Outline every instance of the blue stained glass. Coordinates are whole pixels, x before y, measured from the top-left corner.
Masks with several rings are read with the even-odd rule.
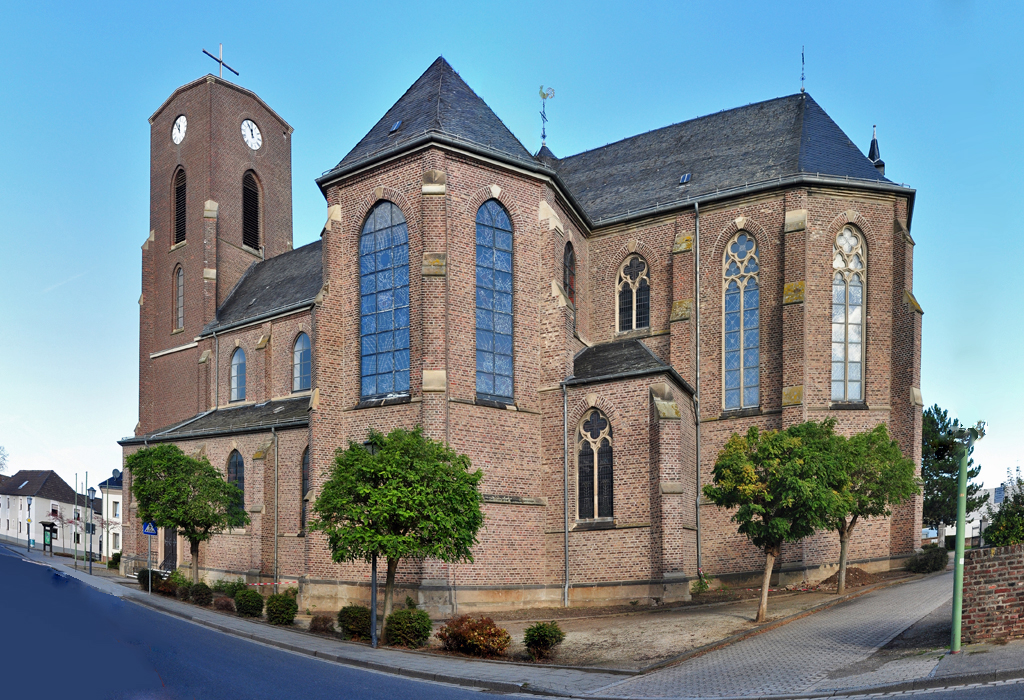
[[[744,298],[743,300],[744,308],[748,309],[752,309],[757,307],[759,303],[759,290],[755,287],[754,289],[750,289],[750,285],[748,283],[748,287],[744,292]]]
[[[500,312],[510,314],[512,313],[512,296],[510,293],[500,292],[496,292],[494,296],[494,309]]]
[[[362,337],[361,342],[361,355],[372,355],[376,353],[376,335],[367,335]]]
[[[370,355],[362,357],[362,375],[366,376],[374,374],[376,370],[376,355]]]
[[[393,286],[393,277],[392,270],[388,269],[377,272],[376,277],[376,283],[378,291],[389,289]]]
[[[512,235],[510,219],[501,205],[496,200],[488,200],[478,210],[476,220],[476,305],[477,391],[489,397],[512,398],[512,331],[513,327],[512,308]]]
[[[393,314],[390,312],[381,312],[376,314],[377,324],[377,331],[385,331],[393,329]]]
[[[726,272],[726,276],[732,277],[740,274],[740,269],[735,261],[731,261],[727,268]]]
[[[390,332],[383,332],[376,335],[377,352],[382,356],[385,354],[389,354],[394,348],[394,333]]]
[[[376,311],[376,296],[372,294],[361,297],[361,314],[368,314]]]
[[[744,332],[744,346],[747,348],[759,348],[759,329],[753,329]]]
[[[395,332],[395,344],[396,348],[410,348],[410,333],[408,327]]]
[[[497,250],[494,254],[494,265],[495,269],[500,271],[511,272],[512,268],[512,257],[510,252],[508,252]]]
[[[740,233],[729,246],[726,255],[727,268],[725,276],[739,279],[728,279],[724,301],[724,315],[725,333],[724,342],[725,368],[725,408],[737,409],[756,405],[758,400],[759,372],[759,286],[755,274],[760,272],[755,240],[746,233]]]
[[[495,230],[495,247],[500,250],[511,251],[512,249],[512,235],[510,231]]]
[[[512,335],[506,335],[496,334],[494,337],[494,352],[505,354],[511,356],[513,348],[512,339]]]
[[[493,312],[485,309],[478,308],[476,311],[476,328],[489,331],[494,329]]]
[[[852,305],[860,305],[862,302],[862,288],[858,285],[851,285],[849,293],[849,303]]]
[[[730,352],[725,354],[725,366],[726,370],[738,370],[740,367],[740,352]]]
[[[512,277],[510,273],[506,272],[497,271],[494,273],[495,277],[495,289],[499,291],[511,293],[512,291]]]
[[[759,267],[756,258],[750,258],[744,267],[744,274],[753,274],[759,271]]]
[[[743,321],[744,329],[754,328],[758,327],[759,315],[758,309],[756,307],[753,309],[744,311],[743,316]]]
[[[375,278],[373,275],[364,275],[360,281],[360,290],[361,294],[371,294],[376,291]]]
[[[494,289],[494,273],[491,269],[478,266],[476,270],[477,285],[489,289]]]
[[[727,409],[734,409],[740,407],[740,391],[737,389],[726,391],[726,399],[725,403]]]
[[[363,275],[371,274],[376,270],[375,266],[374,255],[370,254],[371,255],[365,255],[360,258],[360,273]]]
[[[493,247],[485,245],[477,245],[476,249],[477,263],[478,266],[494,267],[494,251]]]
[[[394,312],[394,325],[396,328],[400,328],[409,326],[409,310],[408,306],[400,308],[396,308]]]
[[[375,249],[378,251],[384,251],[391,247],[391,237],[389,229],[382,231],[377,231],[375,235]]]
[[[727,371],[725,375],[726,379],[725,383],[726,389],[730,389],[739,388],[740,384],[740,374],[738,370]]]
[[[407,286],[403,286],[395,289],[395,307],[397,308],[409,306],[409,290]]]
[[[512,228],[509,218],[506,212],[495,201],[494,222],[495,228],[510,232]]]
[[[396,370],[408,370],[410,366],[410,353],[408,349],[403,350],[397,350],[394,354],[394,366]]]
[[[725,309],[726,313],[739,311],[740,305],[740,294],[738,293],[727,293],[725,299]]]
[[[368,315],[361,318],[361,334],[364,335],[374,333],[376,329],[376,315]]]
[[[373,374],[369,376],[363,376],[361,383],[361,392],[362,396],[371,396],[376,394],[376,378]]]
[[[832,377],[833,381],[841,380],[845,380],[845,363],[841,362],[832,362]]]
[[[508,335],[512,335],[512,317],[510,314],[496,313],[494,315],[494,328],[495,332]]]
[[[391,373],[394,369],[394,355],[391,353],[382,353],[377,356],[378,360],[376,369],[378,373]]]
[[[759,383],[759,370],[755,368],[744,370],[744,383],[745,387],[756,387]]]
[[[397,287],[407,287],[409,283],[409,276],[408,265],[406,264],[401,267],[396,267],[394,270],[394,285]]]
[[[759,394],[758,387],[756,386],[744,388],[743,392],[744,404],[746,406],[756,406],[758,403]]]
[[[360,239],[360,255],[366,255],[373,252],[374,248],[374,237],[371,235],[363,235]]]
[[[404,244],[395,247],[392,251],[393,260],[392,264],[397,268],[408,264],[408,246]]]
[[[408,392],[410,387],[409,374],[408,370],[396,371],[394,375],[395,381],[394,390],[399,391]]]
[[[493,229],[486,226],[477,225],[477,245],[493,246]]]
[[[394,376],[393,372],[389,371],[385,373],[377,375],[377,384],[379,393],[388,393],[393,391],[394,383]]]
[[[389,290],[387,291],[381,291],[377,296],[377,310],[382,311],[387,311],[393,309],[393,293]]]
[[[494,351],[494,338],[493,333],[479,330],[477,330],[477,349],[492,352]]]
[[[386,269],[391,267],[392,261],[392,253],[390,248],[376,253],[376,265],[378,269]]]
[[[740,327],[740,317],[739,313],[728,313],[725,317],[725,328],[726,332],[735,331],[739,331]]]
[[[493,353],[480,351],[478,350],[476,354],[477,367],[478,371],[489,372],[494,372],[494,357]]]
[[[739,349],[740,345],[738,332],[730,332],[725,334],[725,347],[726,351],[734,351]]]
[[[494,291],[480,287],[477,287],[476,292],[477,301],[476,304],[478,309],[493,309],[494,305]]]
[[[511,376],[513,371],[512,366],[512,359],[510,355],[500,354],[494,355],[494,373],[506,376]]]
[[[477,392],[484,394],[493,394],[494,384],[494,379],[492,374],[477,371]]]
[[[498,396],[507,397],[512,397],[512,381],[511,377],[505,376],[495,375],[494,380],[494,394]]]
[[[408,233],[406,224],[403,223],[395,226],[392,230],[392,242],[396,247],[408,242]]]
[[[746,349],[743,354],[744,360],[744,368],[757,368],[759,365],[759,350],[755,349]]]

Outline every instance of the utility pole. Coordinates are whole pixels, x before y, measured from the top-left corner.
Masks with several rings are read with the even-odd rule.
[[[952,621],[951,647],[951,653],[956,654],[960,652],[961,646],[961,632],[963,593],[963,574],[965,543],[967,474],[970,455],[974,442],[983,438],[985,434],[985,422],[979,421],[975,427],[967,429],[966,434],[965,449],[959,464],[956,542],[954,560],[954,587]]]

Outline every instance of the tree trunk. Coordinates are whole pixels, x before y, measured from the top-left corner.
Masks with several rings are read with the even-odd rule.
[[[780,549],[779,547],[770,547],[765,549],[766,555],[766,559],[760,601],[755,622],[761,623],[766,620],[768,592],[773,566]]]
[[[387,566],[384,607],[383,615],[384,619],[381,630],[381,638],[386,640],[386,635],[387,619],[392,610],[395,579],[399,558],[387,557]]]
[[[843,595],[845,592],[845,585],[847,566],[848,545],[856,520],[854,519],[847,526],[845,521],[839,530],[840,538],[840,553],[838,579],[837,591],[837,595]]]
[[[199,583],[198,559],[199,555],[199,541],[190,541],[190,549],[192,561],[191,563],[193,584]]]

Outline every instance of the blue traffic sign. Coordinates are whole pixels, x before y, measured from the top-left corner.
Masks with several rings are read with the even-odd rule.
[[[155,524],[152,522],[145,522],[143,526],[143,534],[151,536],[157,536],[157,530]]]

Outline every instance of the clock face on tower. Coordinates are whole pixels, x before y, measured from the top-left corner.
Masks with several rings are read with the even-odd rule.
[[[252,121],[247,119],[241,123],[241,131],[243,139],[248,146],[253,150],[258,150],[262,144],[262,135],[257,125]]]
[[[180,115],[175,121],[172,128],[172,142],[177,145],[181,143],[185,136],[187,125],[187,119],[185,115]]]

